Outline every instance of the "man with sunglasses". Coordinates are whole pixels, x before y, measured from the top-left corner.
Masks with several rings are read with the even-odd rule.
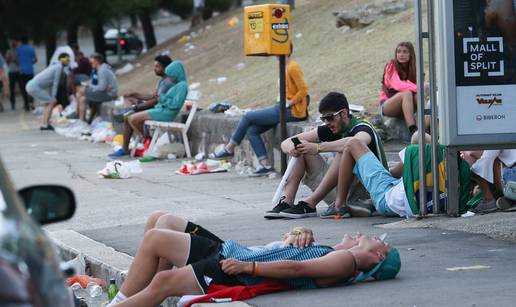
[[[357,198],[350,193],[366,189],[352,176],[339,176],[339,167],[344,146],[350,139],[357,139],[367,146],[387,169],[387,162],[380,138],[372,124],[361,118],[350,114],[348,101],[343,93],[331,92],[319,102],[319,111],[324,124],[310,131],[301,133],[295,136],[302,143],[295,145],[291,138],[283,141],[281,145],[283,152],[298,158],[285,186],[284,195],[273,209],[265,213],[264,218],[303,218],[317,216],[316,206],[322,199],[330,206],[320,217],[350,216],[369,216],[375,207],[360,200],[350,201]],[[294,205],[295,196],[302,180],[313,192],[310,196]],[[335,188],[337,184],[341,187],[345,185],[351,192],[347,194],[347,199],[338,199]],[[333,153],[334,159],[330,164],[326,159],[328,155],[323,153]]]

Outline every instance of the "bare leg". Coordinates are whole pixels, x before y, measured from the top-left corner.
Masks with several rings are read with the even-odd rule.
[[[180,296],[188,294],[197,295],[204,294],[203,290],[199,286],[192,267],[189,265],[182,268],[176,268],[171,270],[160,272],[153,278],[151,282],[144,290],[129,298],[116,306],[129,307],[156,306],[160,304],[163,300],[169,296]]]
[[[128,122],[128,119],[125,119],[124,121],[123,140],[123,148],[125,151],[129,151],[129,147],[130,139],[133,133],[133,130],[131,126]]]
[[[491,190],[491,184],[483,178],[473,173],[472,174],[472,178],[476,181],[479,186],[481,190],[484,195],[484,200],[489,202],[495,200],[495,198]]]
[[[130,267],[126,280],[120,290],[123,293],[128,297],[132,296],[148,286],[156,272],[160,258],[164,258],[172,264],[178,267],[183,267],[186,263],[189,255],[190,243],[190,235],[183,233],[170,230],[156,229],[150,229],[145,234],[144,238]]]
[[[385,116],[396,117],[403,117],[406,123],[407,127],[412,126],[416,124],[414,113],[416,106],[417,99],[411,91],[407,91],[403,92],[399,92],[384,102],[383,112]]]
[[[337,186],[338,178],[339,166],[342,154],[338,152],[336,156],[332,162],[328,170],[324,176],[321,182],[313,193],[308,197],[304,200],[311,206],[309,207],[315,208],[320,201],[334,188]]]
[[[77,112],[78,110],[79,119],[84,122],[86,122],[86,115],[87,101],[85,96],[80,96],[78,99]]]
[[[45,127],[49,125],[51,114],[53,109],[56,105],[56,103],[55,102],[51,102],[46,105],[43,111],[42,126]]]
[[[128,121],[129,124],[132,128],[134,133],[138,134],[139,136],[143,136],[143,127],[145,120],[152,120],[152,117],[146,112],[139,112],[129,116]]]
[[[309,176],[316,173],[321,166],[325,163],[320,155],[303,155],[298,158],[296,164],[285,186],[284,194],[285,198],[284,201],[291,205],[294,203],[297,192],[300,184],[306,172]]]
[[[335,205],[336,209],[337,208],[345,207],[350,185],[354,178],[353,169],[355,165],[356,161],[355,157],[360,158],[363,154],[367,153],[369,149],[364,143],[357,139],[351,138],[344,147],[340,161],[338,173],[338,178],[337,195]]]
[[[147,219],[146,223],[144,227],[144,233],[151,229],[156,228],[156,224],[159,218],[167,214],[167,212],[163,211],[156,211],[152,213],[151,214]]]

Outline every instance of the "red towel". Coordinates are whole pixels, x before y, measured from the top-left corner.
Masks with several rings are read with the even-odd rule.
[[[185,307],[190,307],[193,303],[211,302],[210,298],[230,298],[234,301],[239,301],[248,299],[259,295],[272,293],[287,290],[288,288],[286,284],[280,281],[274,280],[266,280],[261,283],[256,285],[248,286],[227,286],[214,284],[210,285],[208,289],[208,293],[204,296],[195,299],[189,302]]]

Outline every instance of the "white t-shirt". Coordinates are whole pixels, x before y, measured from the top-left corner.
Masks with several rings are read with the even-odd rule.
[[[406,216],[407,218],[412,216],[412,212],[406,195],[404,187],[403,180],[400,180],[399,183],[394,186],[389,190],[385,194],[385,198],[386,204],[390,210],[402,217]],[[405,148],[398,153],[402,162],[404,162]]]

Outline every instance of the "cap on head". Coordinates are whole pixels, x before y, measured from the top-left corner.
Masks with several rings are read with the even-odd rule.
[[[370,271],[361,273],[356,277],[355,281],[359,282],[364,281],[372,277],[377,280],[384,280],[391,279],[395,278],[400,270],[401,266],[401,262],[398,250],[395,248],[391,248],[391,249],[385,258],[372,269]]]

